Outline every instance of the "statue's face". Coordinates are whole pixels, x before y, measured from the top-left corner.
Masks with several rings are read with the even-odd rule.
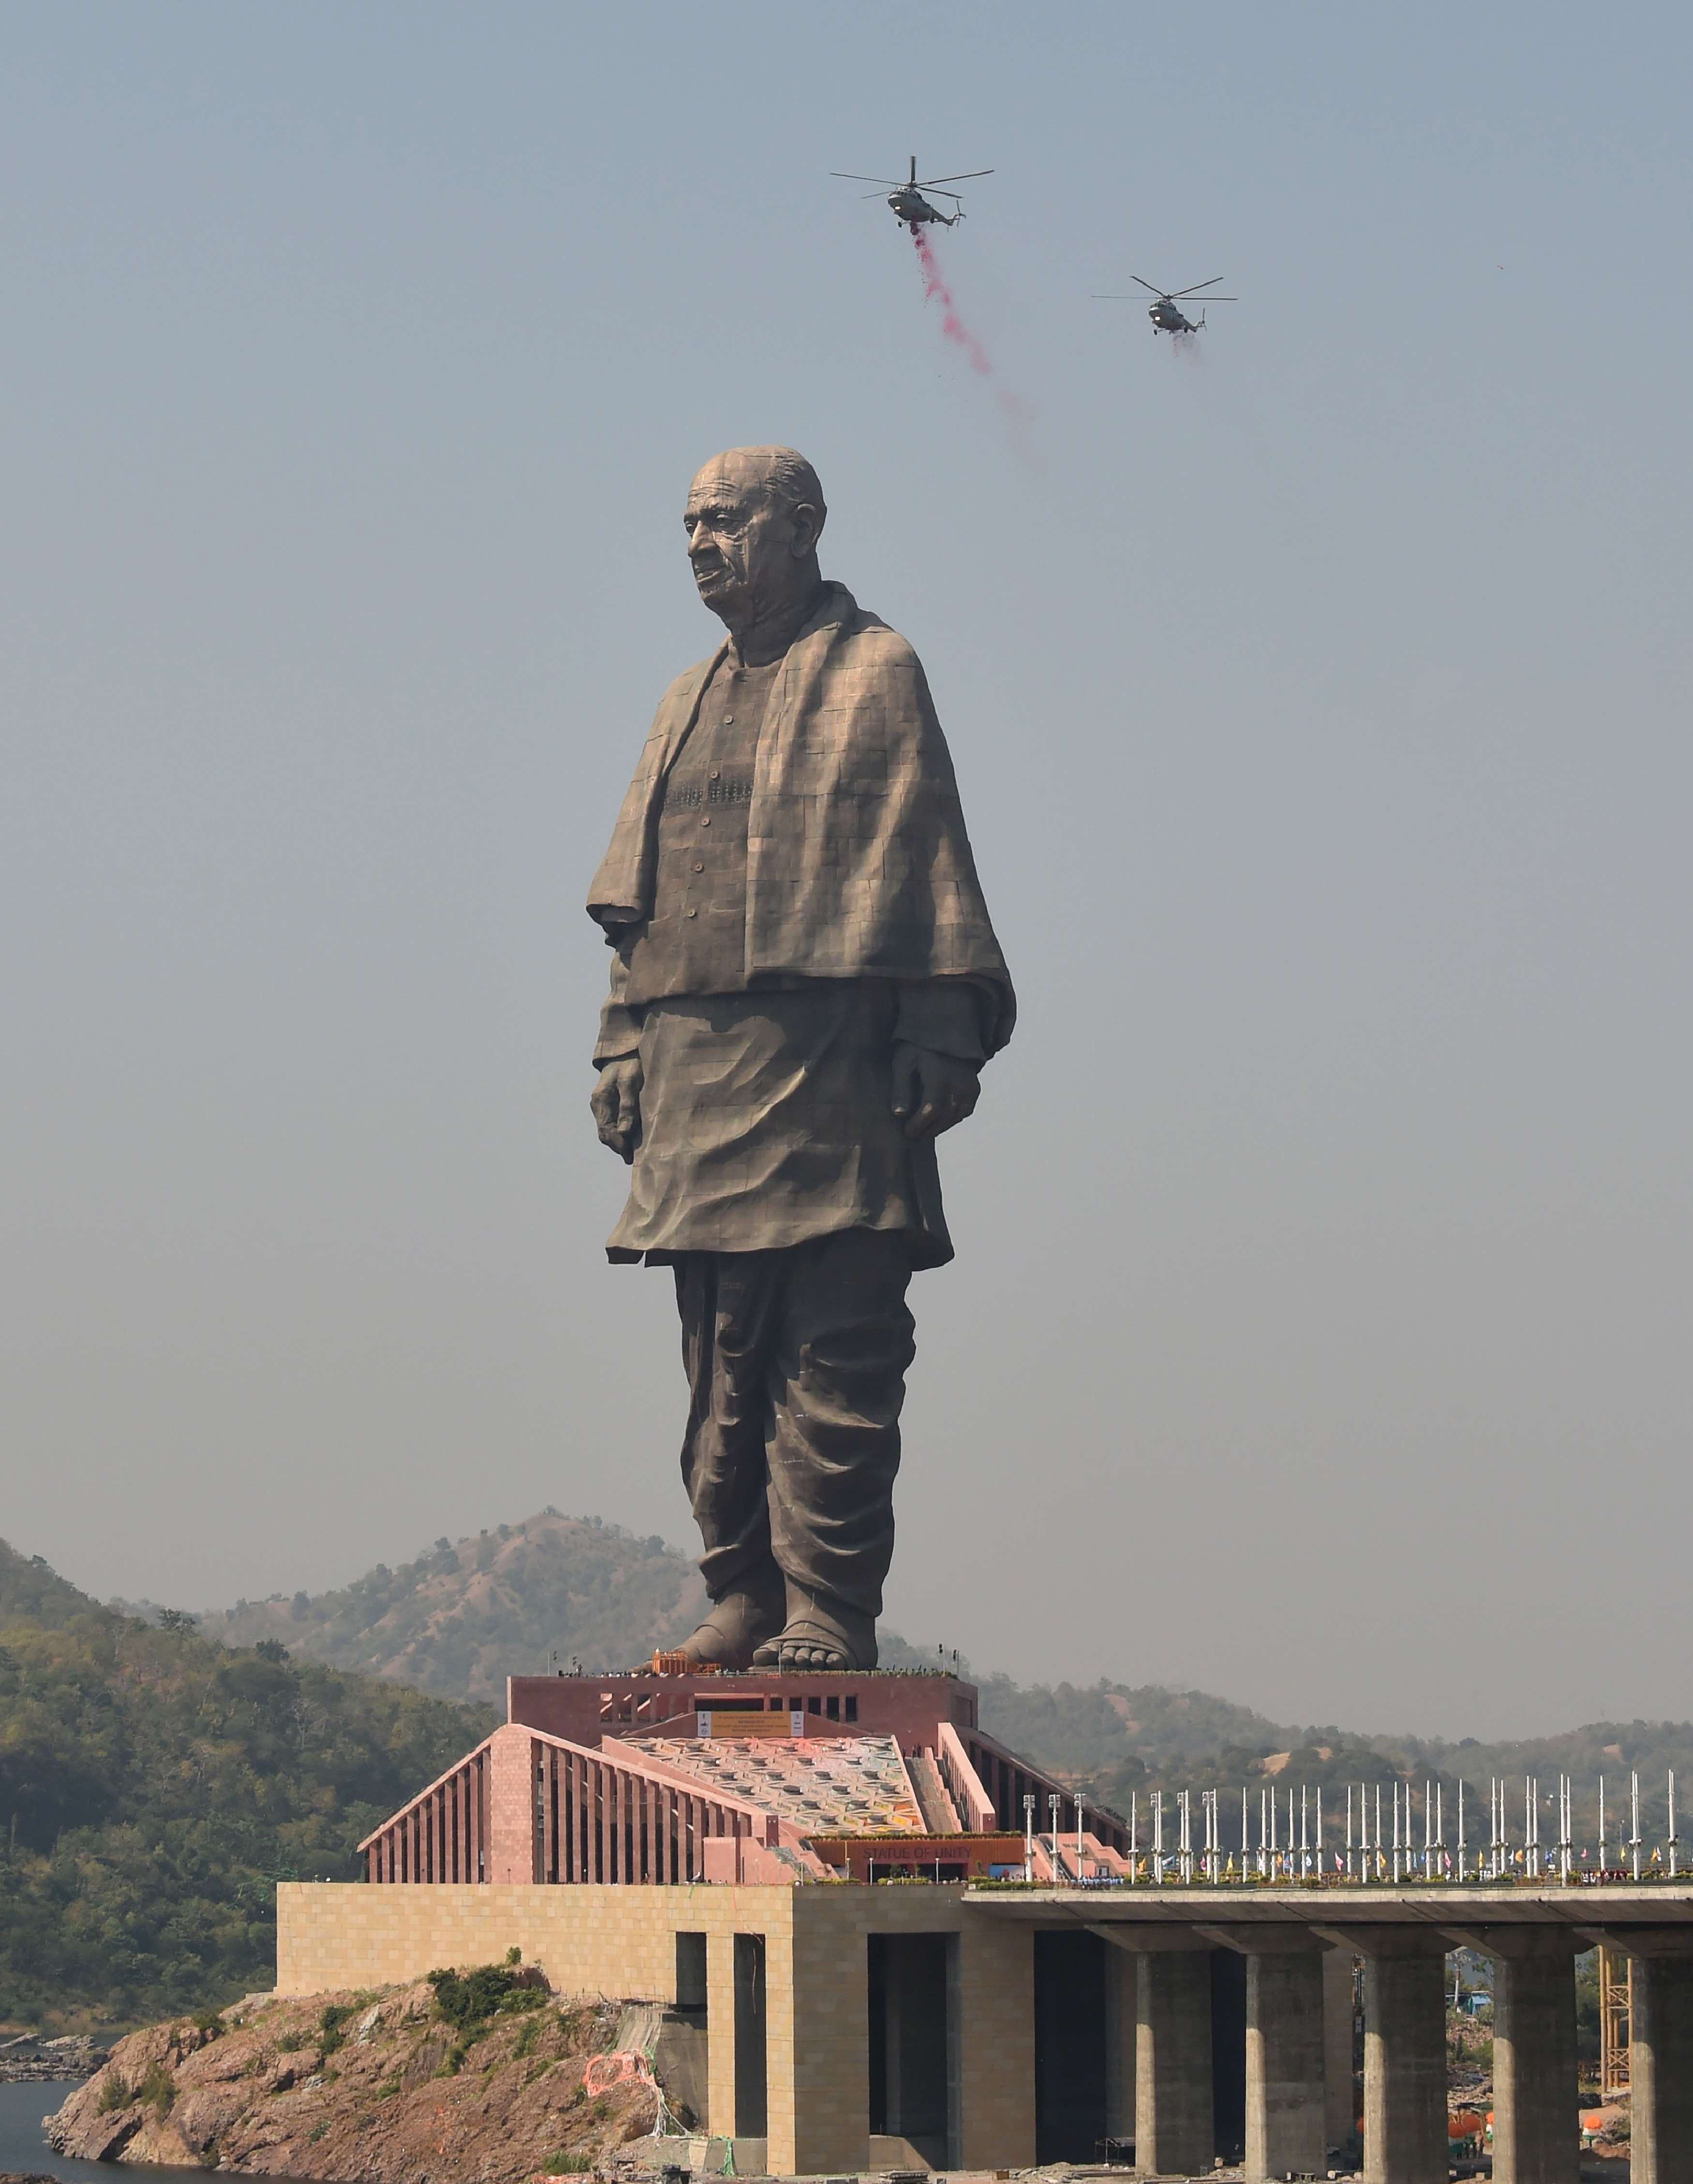
[[[702,601],[728,622],[755,619],[810,582],[808,568],[819,530],[813,510],[793,508],[770,491],[757,469],[733,457],[716,459],[693,481],[684,515],[690,561]]]

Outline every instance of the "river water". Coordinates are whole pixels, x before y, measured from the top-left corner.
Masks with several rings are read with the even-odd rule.
[[[41,2082],[0,2082],[0,2171],[43,2174],[66,2180],[68,2184],[114,2184],[127,2173],[121,2166],[64,2158],[48,2147],[42,2120],[57,2110],[83,2081]],[[136,2179],[160,2180],[160,2184],[193,2177],[203,2184],[204,2172],[194,2168],[137,2167]]]

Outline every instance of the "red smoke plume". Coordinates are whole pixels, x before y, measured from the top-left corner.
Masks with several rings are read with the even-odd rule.
[[[922,226],[913,226],[911,232],[923,279],[925,302],[938,298],[943,309],[942,334],[961,349],[972,370],[987,380],[996,379],[995,367],[982,339],[964,322],[928,239]],[[1002,410],[1016,427],[1026,427],[1033,415],[1031,405],[1010,390],[996,386],[994,393]]]

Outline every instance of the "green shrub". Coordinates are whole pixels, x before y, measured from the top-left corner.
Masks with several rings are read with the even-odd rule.
[[[162,2059],[155,2059],[149,2066],[134,2092],[134,2099],[141,2104],[153,2107],[161,2119],[168,2114],[175,2100],[175,2090],[173,2076]]]
[[[549,2176],[569,2176],[591,2173],[593,2164],[592,2154],[586,2153],[560,2152],[550,2157],[544,2165],[544,2173]]]
[[[326,2005],[320,2018],[320,2056],[326,2059],[337,2051],[345,2041],[344,2025],[357,2012],[360,2005],[357,2003]]]
[[[114,2070],[109,2073],[103,2085],[97,2107],[97,2112],[103,2115],[114,2113],[129,2105],[133,2097],[129,2083],[120,2072]]]
[[[220,2011],[209,2008],[198,2012],[192,2020],[195,2028],[209,2042],[222,2036],[226,2028]]]
[[[473,2036],[497,2013],[515,2014],[542,2007],[547,1998],[546,1990],[531,1977],[511,1965],[480,1965],[462,1975],[453,1970],[432,1970],[426,1976],[434,1992],[437,2014],[459,2032],[462,2040]]]

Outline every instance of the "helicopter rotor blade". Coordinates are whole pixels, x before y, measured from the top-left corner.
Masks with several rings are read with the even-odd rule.
[[[922,184],[917,186],[920,190],[929,190],[934,194],[950,198],[955,202],[961,202],[959,193],[951,191],[937,189],[933,184]]]
[[[1215,287],[1223,276],[1214,276],[1211,280],[1195,286],[1184,290],[1172,292],[1177,298],[1200,293],[1204,290]]]
[[[925,181],[916,185],[922,188],[930,188],[937,184],[966,179],[977,179],[991,174],[996,170],[986,170],[968,173],[934,178],[930,181]]]
[[[1144,281],[1141,276],[1130,276],[1141,287],[1161,299],[1167,299],[1167,292],[1154,287],[1154,285]]]
[[[848,179],[855,179],[876,183],[883,187],[898,188],[907,187],[903,181],[868,176],[863,175],[846,173],[840,170],[831,170],[832,178]]]

